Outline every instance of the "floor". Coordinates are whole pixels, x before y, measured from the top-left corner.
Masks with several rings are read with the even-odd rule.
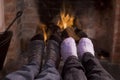
[[[102,66],[116,79],[114,80],[120,80],[120,63],[119,65],[110,63],[106,61],[101,61]]]

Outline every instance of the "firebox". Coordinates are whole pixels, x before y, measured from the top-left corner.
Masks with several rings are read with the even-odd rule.
[[[58,24],[58,21],[61,20],[64,22],[65,22],[64,18],[66,18],[70,20],[68,22],[72,21],[74,23],[67,24],[67,27],[76,27],[80,29],[81,29],[86,32],[89,37],[90,38],[91,38],[95,46],[96,55],[101,59],[105,59],[104,58],[109,60],[111,55],[110,54],[112,49],[111,42],[112,44],[113,21],[113,4],[112,0],[73,0],[49,0],[51,1],[45,0],[38,0],[36,4],[37,4],[39,16],[41,22],[47,25],[47,24],[52,23]],[[68,31],[72,37],[73,36],[75,39],[79,39],[74,33],[73,29],[69,29]],[[59,26],[65,26],[65,24],[61,25],[60,23]]]

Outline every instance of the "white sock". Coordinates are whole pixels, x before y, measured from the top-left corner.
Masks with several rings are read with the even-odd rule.
[[[82,40],[81,38],[77,47],[78,55],[78,56],[82,56],[81,57],[85,54],[84,53],[88,52],[92,54],[93,56],[94,54],[94,47],[92,41],[88,38],[82,38]]]
[[[61,54],[63,58],[64,61],[66,61],[68,57],[73,56],[79,57],[77,55],[77,50],[75,41],[72,37],[68,37],[70,38],[67,38],[62,42],[61,47]]]

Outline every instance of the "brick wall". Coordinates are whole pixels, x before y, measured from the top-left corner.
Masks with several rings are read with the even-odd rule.
[[[26,47],[25,47],[27,44],[30,38],[34,35],[35,35],[36,31],[36,27],[38,27],[39,23],[39,17],[37,13],[36,7],[36,3],[35,5],[34,0],[24,0],[23,5],[24,3],[24,13],[21,20],[21,33],[20,38],[21,36],[21,43],[24,45],[21,45],[23,53],[26,49]]]
[[[20,53],[20,40],[18,36],[19,32],[18,31],[18,27],[16,22],[14,25],[13,24],[10,30],[13,32],[13,35],[10,45],[7,55],[5,65],[5,70],[6,68],[9,72],[10,68],[11,68],[17,65],[16,62],[17,64],[16,60],[17,61],[19,53]],[[16,0],[4,0],[4,6],[5,4],[4,9],[5,7],[4,11],[5,10],[4,14],[5,12],[5,26],[7,27],[9,25],[16,15],[17,10],[16,9]]]
[[[6,26],[4,24],[4,1],[2,0],[0,2],[0,32],[2,32],[6,29],[2,26]]]
[[[27,46],[31,37],[36,33],[36,27],[38,27],[39,21],[39,17],[38,17],[34,3],[34,0],[4,0],[5,6],[5,25],[8,26],[16,15],[17,11],[21,10],[24,11],[24,12],[21,18],[18,19],[14,25],[13,24],[10,30],[13,32],[13,35],[7,56],[6,58],[4,70],[8,73],[13,71],[19,68],[24,64],[26,60],[25,58]]]

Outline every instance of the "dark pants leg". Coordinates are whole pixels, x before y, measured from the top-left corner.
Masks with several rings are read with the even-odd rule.
[[[20,69],[14,72],[9,74],[6,76],[5,75],[5,79],[3,80],[34,80],[34,78],[38,75],[40,68],[41,60],[41,56],[43,52],[44,48],[44,46],[43,48],[44,42],[42,41],[32,41],[30,44],[28,51],[29,54],[32,54],[30,55],[31,57],[29,59],[29,63],[25,65]]]
[[[61,78],[59,73],[52,61],[52,60],[48,62],[47,62],[42,69],[42,72],[37,76],[35,80],[60,80],[60,78]]]
[[[86,75],[88,80],[114,80],[110,74],[102,67],[100,63],[93,55],[89,53],[85,53],[82,59],[82,62],[84,67],[86,71]]]
[[[58,55],[60,54],[59,51],[59,45],[56,41],[52,40],[50,40],[48,41],[47,50],[47,56],[46,57],[45,64],[42,69],[41,73],[37,76],[35,80],[60,80],[60,78],[61,78],[59,73],[57,69],[55,68],[59,65],[56,64],[59,64],[59,60],[58,60],[60,56]]]
[[[63,68],[62,76],[63,80],[87,80],[86,75],[85,77],[85,72],[83,71],[85,71],[81,63],[82,62],[79,62],[77,58],[73,56],[69,57],[65,63],[65,64]]]
[[[4,80],[34,80],[34,78],[39,72],[39,68],[40,68],[38,64],[39,63],[37,63],[33,61],[34,62],[32,62],[28,64],[23,66],[21,69],[7,75]]]

